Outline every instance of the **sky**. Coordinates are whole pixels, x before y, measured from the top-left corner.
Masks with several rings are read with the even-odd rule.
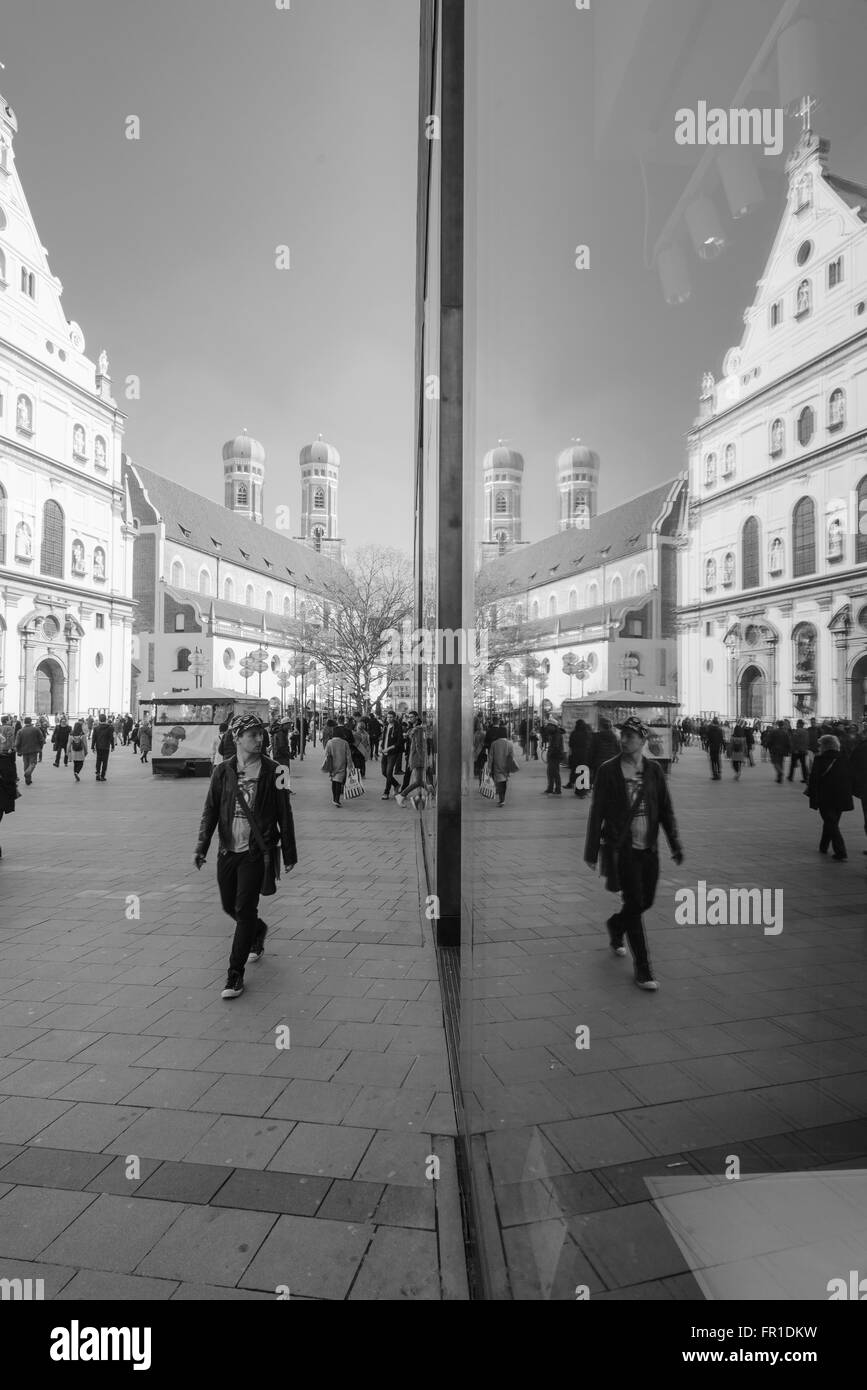
[[[411,0],[293,0],[289,10],[257,0],[2,0],[0,89],[18,114],[17,163],[53,272],[63,280],[66,316],[81,323],[91,358],[108,349],[115,389],[129,372],[141,376],[142,399],[128,402],[125,445],[132,458],[222,502],[221,445],[246,427],[266,448],[265,522],[273,526],[280,505],[300,521],[299,450],[320,433],[341,453],[340,530],[351,548],[374,542],[412,549],[413,393],[418,7]],[[785,156],[760,160],[765,201],[737,224],[720,208],[731,245],[713,264],[691,258],[692,298],[680,308],[665,305],[655,268],[645,260],[686,177],[681,169],[650,161],[646,202],[638,158],[622,148],[599,148],[595,123],[604,72],[594,13],[579,12],[570,0],[471,0],[479,34],[466,69],[478,111],[467,193],[478,215],[470,260],[476,269],[468,309],[478,320],[474,375],[477,492],[484,452],[504,437],[525,455],[524,539],[538,539],[557,528],[555,458],[576,436],[600,454],[602,510],[684,470],[685,435],[697,415],[699,379],[736,343],[783,210]],[[857,179],[867,176],[862,55],[867,13],[863,0],[802,0],[820,15],[833,74],[815,124],[832,139],[831,169]],[[749,17],[765,22],[780,0],[725,0],[734,59]],[[723,56],[720,41],[695,48],[697,98],[707,93]],[[660,0],[609,0],[630,36],[631,17]],[[590,270],[575,270],[576,245],[590,246]],[[141,140],[123,138],[128,115],[141,118]],[[291,270],[275,268],[275,247],[290,247]],[[797,140],[798,123],[788,120],[785,151]],[[699,0],[684,0],[699,14],[719,13]]]

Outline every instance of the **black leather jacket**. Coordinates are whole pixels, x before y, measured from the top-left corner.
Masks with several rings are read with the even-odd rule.
[[[591,808],[586,835],[584,858],[586,862],[595,865],[599,855],[600,841],[604,838],[608,844],[617,844],[624,835],[630,812],[629,802],[619,756],[606,762],[597,771]],[[673,854],[682,853],[676,821],[665,775],[658,763],[645,757],[643,808],[647,818],[648,848],[655,851],[660,827],[664,830]]]
[[[280,846],[284,866],[289,869],[297,863],[297,852],[290,792],[279,788],[276,781],[278,773],[285,775],[286,770],[263,755],[253,814],[267,846]],[[237,758],[232,758],[218,765],[213,773],[200,825],[196,853],[203,857],[207,854],[214,832],[218,828],[221,851],[232,852],[233,840],[232,832],[237,782]],[[251,835],[251,852],[258,853],[255,840]]]

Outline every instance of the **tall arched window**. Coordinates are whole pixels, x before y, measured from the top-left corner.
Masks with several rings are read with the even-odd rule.
[[[615,576],[611,582],[611,602],[617,602],[621,601],[623,596],[622,591],[622,580],[620,576]]]
[[[750,517],[744,525],[742,533],[742,579],[744,589],[758,587],[761,582],[760,547],[759,521],[754,517]]]
[[[247,484],[242,482],[237,485],[236,492],[236,506],[247,508],[249,505],[249,494]]]
[[[859,483],[857,494],[856,545],[856,563],[867,563],[867,474]]]
[[[252,585],[248,584],[245,591],[245,605],[248,607],[254,607],[254,590]]]
[[[717,570],[716,561],[712,558],[708,558],[705,563],[705,589],[709,591],[715,590],[717,585]]]
[[[188,672],[190,668],[190,650],[186,648],[180,648],[177,653],[177,659],[176,670],[179,672]]]
[[[803,498],[798,501],[793,511],[792,535],[793,573],[795,578],[816,572],[816,535],[815,504],[811,498]]]
[[[577,611],[578,607],[578,594],[577,589],[572,588],[569,593],[569,598],[568,602],[569,606],[569,611],[572,612]]]
[[[320,511],[325,509],[325,492],[322,488],[316,490],[313,503],[314,509]]]
[[[836,429],[842,427],[845,423],[845,393],[842,388],[838,388],[832,392],[829,401],[828,429]]]
[[[226,577],[224,584],[224,599],[230,602],[234,602],[234,584],[231,577]]]
[[[179,559],[175,559],[172,564],[171,571],[171,586],[177,588],[185,588],[185,573],[183,564]]]
[[[549,597],[548,608],[548,616],[551,617],[556,616],[558,608],[556,595],[552,595]]]
[[[587,607],[591,608],[599,605],[599,587],[597,581],[593,581],[588,585],[587,598]]]
[[[265,597],[265,611],[272,614],[274,606],[274,596],[271,590],[267,589]]]
[[[292,602],[291,595],[284,595],[283,604],[283,617],[292,617]]]
[[[64,514],[59,504],[51,498],[44,503],[43,511],[40,568],[43,575],[59,578],[64,578]]]
[[[508,511],[508,504],[506,495],[502,493],[499,493],[496,498],[496,504],[495,509],[497,514],[502,515],[506,514]]]
[[[322,527],[315,527],[313,533],[313,538],[314,548],[317,553],[321,553],[323,534],[324,536],[324,531]]]
[[[6,564],[7,509],[7,495],[4,487],[0,483],[0,564]]]
[[[204,595],[211,595],[211,577],[210,572],[207,568],[203,568],[200,572],[199,577],[199,592]]]
[[[643,568],[639,568],[635,577],[635,592],[636,596],[644,595],[647,591],[647,573]]]
[[[532,605],[531,614],[531,620],[538,620],[540,616],[540,605],[538,600],[534,600]]]

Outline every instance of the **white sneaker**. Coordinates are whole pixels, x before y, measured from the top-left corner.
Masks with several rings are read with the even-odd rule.
[[[405,798],[402,794],[398,793],[395,797],[396,804],[397,804],[401,807],[405,807]]]
[[[244,982],[230,975],[227,981],[226,987],[223,989],[221,997],[225,1000],[231,1000],[240,996],[244,991]]]
[[[657,991],[659,988],[658,982],[653,978],[643,979],[636,977],[635,982],[638,987],[646,991]]]

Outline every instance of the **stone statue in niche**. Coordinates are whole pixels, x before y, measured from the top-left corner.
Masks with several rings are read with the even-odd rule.
[[[772,543],[770,553],[770,571],[775,574],[780,573],[783,568],[783,544],[781,539],[777,536]]]
[[[774,454],[782,453],[783,447],[783,426],[781,421],[778,420],[773,423],[771,433],[771,447]]]
[[[799,285],[797,293],[797,313],[802,314],[807,313],[810,308],[810,290],[809,283],[805,281]]]
[[[98,466],[104,467],[106,464],[106,447],[104,438],[97,436],[95,443],[95,461]]]
[[[84,457],[86,446],[85,433],[82,425],[75,425],[73,433],[73,450],[75,455],[79,457]]]
[[[94,553],[94,560],[93,564],[94,578],[104,580],[105,578],[105,553],[101,548],[97,547]]]
[[[19,558],[28,559],[32,559],[32,534],[30,528],[24,521],[18,523],[16,530],[16,556]]]
[[[812,678],[815,672],[816,642],[815,631],[811,628],[803,628],[798,633],[796,639],[796,679],[801,680]]]
[[[729,552],[725,557],[723,564],[723,580],[724,584],[729,585],[733,583],[734,577],[734,556]]]
[[[106,351],[103,349],[100,353],[98,359],[98,373],[103,376],[108,376],[109,372],[109,360]]]
[[[715,383],[713,374],[709,372],[705,372],[702,377],[701,386],[701,398],[705,399],[712,395],[715,387]]]
[[[838,559],[842,557],[843,553],[843,530],[841,522],[839,518],[834,518],[830,523],[828,529],[828,559]]]
[[[22,395],[18,397],[17,408],[17,425],[19,430],[32,431],[32,405],[28,398]]]
[[[72,548],[72,570],[75,575],[84,575],[85,571],[85,553],[83,543],[79,540],[74,540]]]

